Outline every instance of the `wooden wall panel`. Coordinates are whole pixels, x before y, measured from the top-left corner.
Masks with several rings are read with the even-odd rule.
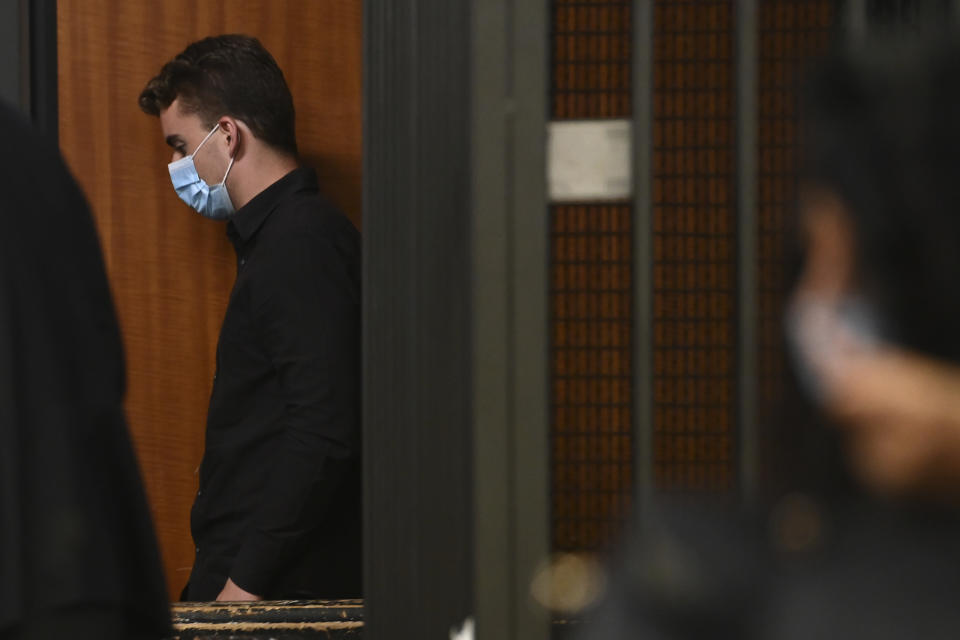
[[[171,592],[174,598],[186,581],[193,556],[188,520],[196,485],[218,330],[235,274],[234,257],[222,224],[205,220],[177,200],[165,168],[171,154],[162,139],[157,119],[143,114],[137,106],[138,93],[163,63],[192,41],[210,35],[240,32],[258,37],[277,59],[291,88],[297,111],[297,135],[304,163],[317,167],[323,191],[360,226],[361,134],[361,0],[60,0],[58,12],[60,147],[90,201],[99,227],[126,348],[128,369],[127,412],[142,467],[161,544]]]

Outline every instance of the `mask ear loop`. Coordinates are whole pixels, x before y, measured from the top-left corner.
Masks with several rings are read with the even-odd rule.
[[[190,156],[188,156],[192,158],[200,149],[205,143],[220,127],[219,122],[215,126],[207,135],[201,142]]]
[[[235,154],[230,160],[228,167],[224,176],[220,184],[220,185],[224,185],[227,178],[234,163],[235,158]]]

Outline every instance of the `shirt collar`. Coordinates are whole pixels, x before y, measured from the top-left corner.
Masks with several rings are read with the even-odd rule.
[[[305,190],[318,191],[316,174],[314,168],[300,167],[291,171],[258,194],[236,212],[231,218],[227,226],[227,232],[231,239],[237,238],[242,245],[254,236],[278,205],[296,193]]]

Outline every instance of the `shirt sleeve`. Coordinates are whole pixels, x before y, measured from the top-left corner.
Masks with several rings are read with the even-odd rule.
[[[250,531],[243,541],[230,574],[236,585],[258,596],[268,592],[279,570],[306,547],[312,532],[321,527],[348,468],[360,455],[360,300],[359,285],[351,275],[347,260],[332,242],[309,231],[287,238],[282,247],[272,247],[264,264],[248,264],[257,271],[252,280],[251,301],[258,330],[280,381],[285,407],[279,428],[279,446],[268,467],[267,500],[258,506]]]

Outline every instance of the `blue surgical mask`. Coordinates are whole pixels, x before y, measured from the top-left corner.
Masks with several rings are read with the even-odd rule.
[[[810,293],[793,299],[786,310],[785,327],[794,366],[800,383],[811,398],[819,403],[827,402],[832,391],[832,377],[843,371],[843,366],[849,357],[875,352],[883,343],[882,323],[874,306],[861,296],[853,295],[836,300],[826,300]]]
[[[193,158],[203,145],[220,128],[218,123],[191,154],[174,162],[169,163],[168,168],[174,188],[181,200],[205,217],[212,219],[221,220],[230,217],[235,211],[226,188],[225,182],[235,159],[231,158],[223,179],[220,183],[210,186],[198,175]]]

